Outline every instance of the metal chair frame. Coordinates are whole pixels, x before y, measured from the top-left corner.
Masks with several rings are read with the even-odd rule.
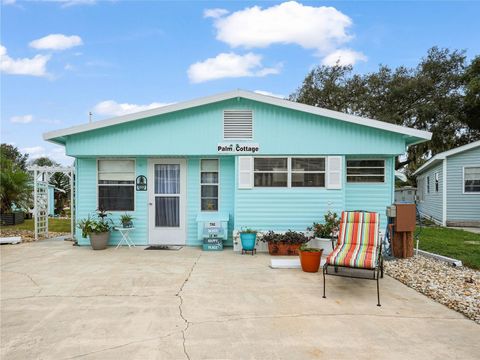
[[[325,275],[330,275],[362,279],[371,280],[376,280],[377,284],[377,306],[381,306],[380,299],[379,278],[383,278],[384,272],[382,249],[382,245],[383,239],[379,231],[379,244],[377,247],[377,258],[375,266],[373,269],[356,267],[348,266],[332,265],[327,263],[324,264],[322,272],[323,272],[323,298],[326,298],[326,279]],[[368,271],[372,271],[372,278],[348,275],[338,274],[338,269],[339,267],[351,269],[356,270]],[[328,273],[328,268],[333,267],[336,274]],[[335,247],[333,245],[333,238],[332,240],[332,246],[335,251]]]

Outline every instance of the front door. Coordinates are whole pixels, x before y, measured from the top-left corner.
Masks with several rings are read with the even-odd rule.
[[[157,245],[184,245],[186,242],[186,229],[185,225],[186,205],[186,163],[185,159],[149,159],[149,166],[149,243]]]

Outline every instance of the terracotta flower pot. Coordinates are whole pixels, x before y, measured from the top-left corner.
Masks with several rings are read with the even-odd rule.
[[[302,269],[305,272],[309,272],[313,273],[318,272],[320,264],[323,248],[319,251],[312,252],[306,251],[299,251],[299,255]]]
[[[269,242],[268,244],[269,254],[272,255],[288,255],[293,256],[298,254],[298,250],[301,245],[302,244],[288,244],[281,242]]]

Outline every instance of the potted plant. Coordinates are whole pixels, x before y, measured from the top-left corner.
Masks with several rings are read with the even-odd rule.
[[[93,219],[89,216],[85,219],[80,220],[76,226],[82,231],[82,237],[86,238],[89,237],[91,245],[93,250],[102,250],[107,248],[109,238],[110,234],[111,224],[111,219],[106,218],[107,214],[103,211],[98,211],[97,215],[99,219]]]
[[[244,228],[240,233],[240,237],[242,245],[242,249],[245,251],[253,251],[255,248],[257,233],[257,231],[249,228]]]
[[[132,216],[126,213],[125,214],[120,216],[120,220],[123,228],[132,228],[133,226],[133,221],[132,223],[133,218]]]
[[[308,247],[307,244],[302,244],[299,249],[299,254],[301,266],[304,272],[310,272],[314,273],[318,271],[323,250],[323,249]]]
[[[306,243],[311,239],[302,233],[289,230],[283,234],[277,233],[270,231],[263,235],[260,241],[268,243],[269,255],[298,255],[298,250],[301,245]]]
[[[324,216],[324,223],[318,223],[314,222],[312,227],[307,228],[308,231],[312,231],[313,233],[314,240],[311,241],[311,246],[316,246],[320,248],[328,249],[332,249],[332,238],[335,236],[339,229],[340,219],[336,212],[328,211]],[[325,252],[328,253],[332,251],[330,250]]]

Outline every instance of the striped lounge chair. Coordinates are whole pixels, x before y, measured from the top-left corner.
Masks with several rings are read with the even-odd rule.
[[[335,248],[327,258],[323,270],[324,285],[323,288],[323,298],[326,298],[325,293],[325,274],[332,274],[327,271],[333,267],[334,271],[334,275],[372,279],[377,281],[377,292],[378,306],[380,306],[379,283],[379,274],[383,279],[383,260],[381,248],[381,237],[379,233],[379,225],[380,219],[378,213],[361,211],[343,211],[341,218],[340,227],[337,244]],[[360,269],[364,271],[372,271],[372,277],[367,277],[353,276],[351,271],[339,273],[338,269],[341,268]]]

